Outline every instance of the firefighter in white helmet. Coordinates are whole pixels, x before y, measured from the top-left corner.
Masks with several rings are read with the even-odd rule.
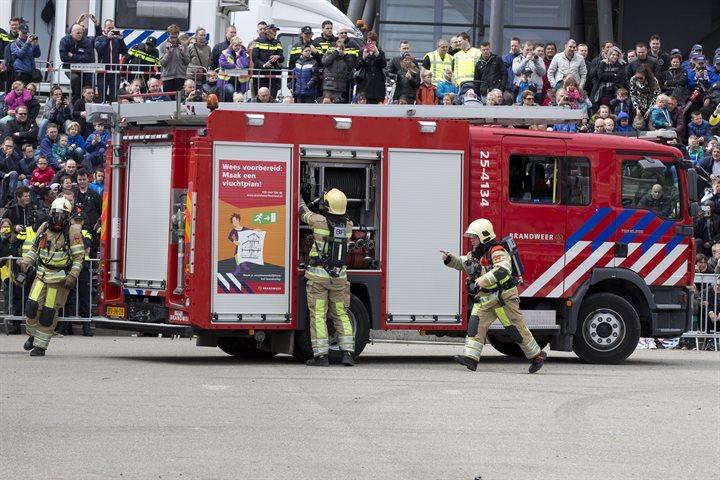
[[[71,202],[62,196],[51,203],[49,220],[41,225],[31,247],[19,262],[21,271],[26,272],[32,265],[36,265],[36,275],[31,287],[25,310],[26,318],[26,330],[29,337],[24,345],[24,349],[30,352],[30,356],[44,356],[57,323],[58,311],[65,305],[69,290],[75,287],[82,268],[85,250],[80,225],[70,225],[68,220],[72,209]]]
[[[347,245],[352,233],[353,222],[346,217],[347,198],[344,193],[334,188],[325,193],[322,204],[323,214],[315,213],[309,210],[301,195],[300,200],[300,220],[311,227],[313,235],[313,242],[305,272],[307,301],[310,314],[309,320],[313,358],[306,363],[311,366],[329,366],[328,356],[329,346],[326,315],[330,317],[338,336],[339,347],[342,352],[342,364],[348,366],[354,366],[354,338],[351,324],[346,310],[350,303],[350,285],[347,279],[346,264]]]
[[[465,232],[465,236],[470,238],[472,249],[465,257],[457,257],[441,249],[442,259],[447,266],[466,272],[468,276],[468,292],[475,298],[468,324],[468,330],[463,354],[454,356],[454,360],[475,372],[485,341],[487,332],[491,324],[497,319],[502,323],[508,336],[519,344],[524,354],[531,362],[529,372],[534,373],[542,368],[546,355],[538,345],[525,324],[519,306],[520,301],[517,288],[517,279],[513,274],[512,256],[501,244],[497,242],[492,223],[486,219],[477,219],[470,224]]]

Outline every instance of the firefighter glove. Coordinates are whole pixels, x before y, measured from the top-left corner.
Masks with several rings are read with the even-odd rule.
[[[68,289],[72,289],[76,286],[77,280],[77,279],[74,275],[68,274],[65,278],[64,282],[64,286]]]

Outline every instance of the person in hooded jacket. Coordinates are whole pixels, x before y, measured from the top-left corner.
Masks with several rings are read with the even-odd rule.
[[[320,79],[319,66],[312,54],[312,43],[306,43],[301,50],[301,56],[295,60],[293,68],[293,78],[288,80],[288,87],[293,93],[293,98],[296,103],[314,103],[317,96],[317,88],[321,81]]]

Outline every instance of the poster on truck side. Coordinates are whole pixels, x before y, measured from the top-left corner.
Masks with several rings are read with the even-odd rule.
[[[224,159],[220,157],[217,161],[217,171],[216,246],[217,258],[215,290],[218,295],[284,295],[286,291],[286,253],[287,249],[286,212],[288,175],[286,161]]]

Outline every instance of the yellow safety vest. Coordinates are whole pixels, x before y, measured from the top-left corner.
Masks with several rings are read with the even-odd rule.
[[[429,58],[431,66],[432,80],[433,85],[437,86],[439,82],[443,79],[443,70],[447,68],[453,69],[453,56],[448,53],[447,52],[444,59],[442,59],[436,50],[426,54],[423,58]]]
[[[465,51],[460,51],[455,54],[454,59],[454,72],[457,85],[459,86],[464,82],[474,80],[475,66],[480,57],[481,54],[479,49],[473,47]]]
[[[21,256],[24,256],[32,247],[37,234],[32,226],[26,226],[21,232],[17,234],[17,239],[23,241],[21,249]]]
[[[128,51],[128,56],[132,56],[151,64],[159,65],[161,60],[157,57],[148,54],[140,49],[133,48]]]

